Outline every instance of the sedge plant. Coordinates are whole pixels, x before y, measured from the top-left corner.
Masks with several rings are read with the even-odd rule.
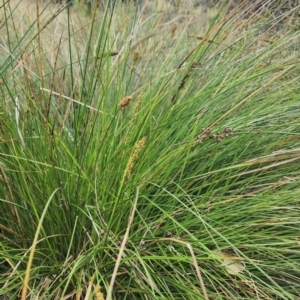
[[[82,2],[55,4],[49,1],[29,1],[7,0],[1,3],[0,54],[0,212],[0,298],[7,299],[294,299],[300,298],[299,203],[300,116],[299,95],[300,55],[296,13],[298,6],[282,12],[274,0],[266,12],[258,3],[249,6],[245,1],[231,11],[231,1],[204,16],[204,6],[188,12],[179,2],[174,6],[167,2],[157,9],[155,0],[125,4],[120,1],[87,10]]]

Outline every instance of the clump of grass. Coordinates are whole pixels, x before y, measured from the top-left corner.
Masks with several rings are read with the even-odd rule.
[[[298,161],[300,157],[299,144],[299,35],[294,25],[286,26],[279,24],[280,17],[262,13],[251,16],[237,10],[210,15],[208,23],[199,24],[199,16],[170,14],[162,9],[126,6],[119,3],[101,12],[95,9],[88,16],[77,7],[24,1],[8,1],[3,4],[0,17],[5,23],[1,28],[0,85],[1,98],[0,119],[1,142],[0,147],[0,230],[1,238],[0,295],[15,299],[202,299],[294,299],[299,297],[299,172]]]

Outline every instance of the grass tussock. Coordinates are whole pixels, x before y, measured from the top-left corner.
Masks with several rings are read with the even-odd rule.
[[[278,5],[278,1],[270,1],[267,11],[261,5],[261,1],[237,4],[229,1],[213,8],[203,4],[191,9],[182,2],[145,1],[139,5],[116,2],[113,6],[87,7],[79,1],[75,5],[55,4],[51,1],[10,1],[2,1],[0,13],[0,209],[0,296],[4,299],[280,299],[296,299],[300,297],[299,208],[300,111],[299,100],[299,6]]]

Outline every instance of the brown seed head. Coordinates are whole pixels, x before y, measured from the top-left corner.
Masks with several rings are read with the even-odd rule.
[[[137,61],[141,56],[141,55],[140,51],[135,51],[133,57],[133,63],[134,65]]]
[[[138,157],[138,155],[141,150],[145,144],[146,140],[146,137],[144,137],[140,140],[139,140],[135,146],[134,152],[133,153],[130,158],[128,162],[124,173],[126,175],[123,177],[129,178],[131,174],[133,166],[135,161]]]
[[[120,100],[119,107],[123,108],[129,105],[132,99],[132,96],[128,96],[124,97],[121,101]]]
[[[217,143],[218,142],[222,142],[224,138],[222,135],[218,135],[216,138]]]
[[[143,93],[140,93],[138,96],[137,104],[136,105],[134,109],[134,118],[136,118],[139,112],[143,98]]]
[[[177,24],[174,24],[172,28],[171,29],[171,38],[173,38],[176,30],[177,30]]]

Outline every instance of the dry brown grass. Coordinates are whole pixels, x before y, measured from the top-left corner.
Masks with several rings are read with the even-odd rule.
[[[87,55],[87,40],[91,38],[89,59],[91,65],[102,57],[96,57],[96,47],[99,37],[99,29],[103,20],[105,12],[101,9],[88,14],[82,5],[74,5],[70,7],[71,19],[68,21],[68,12],[63,5],[56,4],[46,5],[46,1],[11,0],[0,11],[0,20],[7,19],[7,25],[0,28],[0,63],[8,58],[17,58],[17,63],[13,70],[18,72],[21,81],[29,80],[33,86],[36,81],[41,82],[44,88],[67,97],[74,98],[74,92],[68,88],[69,77],[65,77],[65,73],[70,67],[70,61],[75,62],[73,66],[74,82],[75,87],[80,85],[82,75],[78,66],[79,62],[83,63]],[[182,59],[192,49],[201,44],[207,43],[214,44],[215,48],[233,44],[253,22],[262,20],[260,15],[254,15],[246,19],[239,17],[238,7],[216,24],[209,34],[205,33],[212,19],[217,13],[217,8],[207,10],[208,6],[203,4],[199,5],[199,1],[177,0],[172,4],[170,0],[145,0],[138,11],[134,5],[118,5],[112,17],[107,45],[102,54],[110,54],[116,65],[121,61],[129,58],[132,62],[129,67],[147,85],[147,75],[155,60],[158,74],[169,56],[178,53],[178,60]],[[274,42],[280,38],[279,33],[269,30],[259,37],[253,47],[252,51]],[[229,20],[233,20],[234,26],[223,27],[221,36],[214,38],[214,34]],[[18,51],[12,52],[13,47],[27,34]],[[169,72],[174,72],[176,65],[169,66]],[[139,94],[141,83],[136,85],[136,93]],[[96,28],[90,34],[92,26]],[[174,51],[175,46],[179,49]],[[46,75],[52,73],[51,77]],[[70,55],[70,46],[72,51]]]

